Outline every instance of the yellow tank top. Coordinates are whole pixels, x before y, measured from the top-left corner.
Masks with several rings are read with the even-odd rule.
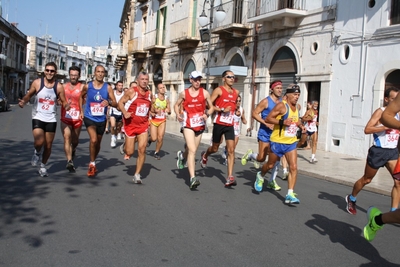
[[[297,106],[295,111],[292,111],[286,101],[282,101],[285,105],[287,110],[285,115],[281,115],[277,116],[278,120],[282,118],[283,117],[284,119],[288,118],[292,118],[292,122],[291,126],[283,126],[281,132],[280,129],[280,125],[274,125],[274,128],[271,135],[270,140],[273,142],[284,144],[292,144],[298,141],[296,135],[298,127],[297,128],[297,123],[299,120],[299,118]]]
[[[152,119],[154,121],[160,121],[166,120],[166,115],[165,110],[167,107],[167,103],[166,99],[162,100],[161,100],[158,98],[156,98],[156,99],[153,105],[154,105],[154,107],[161,110],[160,114],[156,114]]]

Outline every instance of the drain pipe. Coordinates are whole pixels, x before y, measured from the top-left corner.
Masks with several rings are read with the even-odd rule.
[[[251,109],[250,113],[251,119],[250,128],[248,128],[247,132],[250,137],[252,134],[252,130],[254,129],[255,121],[252,117],[252,113],[254,109],[256,101],[257,87],[255,80],[257,61],[258,40],[258,33],[259,29],[258,24],[254,24],[254,37],[253,39],[254,43],[253,47],[252,68],[251,80],[252,90],[252,94]]]

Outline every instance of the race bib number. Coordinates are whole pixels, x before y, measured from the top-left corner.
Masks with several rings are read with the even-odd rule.
[[[202,114],[203,113],[198,113],[190,115],[189,114],[190,127],[194,128],[196,127],[200,127],[205,125],[204,120]]]
[[[91,113],[93,116],[103,116],[105,110],[103,106],[101,106],[101,103],[90,103],[90,107]]]
[[[285,137],[295,137],[297,132],[297,128],[298,128],[296,123],[292,123],[289,127],[286,127],[284,134]]]
[[[42,113],[49,114],[53,113],[55,104],[55,101],[48,99],[39,98],[38,102],[37,111]]]
[[[235,122],[234,125],[234,131],[237,132],[239,131],[240,127],[240,123],[239,122]]]
[[[139,108],[139,105],[136,109],[136,113],[135,114],[136,116],[145,117],[148,115],[149,107],[145,106],[140,106]]]
[[[80,115],[80,111],[75,109],[76,108],[71,108],[70,110],[66,111],[66,115],[65,116],[67,119],[78,120]]]
[[[385,129],[386,139],[387,143],[390,144],[395,144],[393,143],[397,144],[399,136],[399,130],[393,129],[387,129],[386,131]]]
[[[155,118],[160,119],[165,119],[166,118],[166,114],[165,111],[161,111],[160,114],[156,114]]]
[[[230,112],[221,112],[220,115],[220,121],[228,124],[232,124],[233,120],[233,111],[232,113]]]

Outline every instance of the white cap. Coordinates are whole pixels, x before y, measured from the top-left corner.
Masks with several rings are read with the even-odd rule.
[[[189,78],[195,79],[200,77],[201,79],[202,77],[202,76],[201,72],[197,71],[192,71],[189,76]]]

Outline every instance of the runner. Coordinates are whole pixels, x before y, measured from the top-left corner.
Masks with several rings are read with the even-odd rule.
[[[200,185],[200,181],[195,176],[195,155],[201,140],[203,131],[204,133],[207,118],[213,113],[213,106],[208,92],[200,86],[202,77],[201,73],[197,71],[194,71],[190,73],[189,79],[192,85],[179,94],[178,99],[174,106],[174,110],[178,121],[183,123],[183,133],[186,144],[184,153],[179,150],[177,154],[178,158],[177,165],[178,169],[183,169],[186,160],[190,176],[189,185],[189,189],[195,189]],[[208,113],[205,112],[206,108],[207,103],[209,107]],[[183,106],[183,114],[180,113],[180,107]]]
[[[148,90],[149,76],[146,72],[141,72],[138,77],[137,81],[138,85],[137,87],[131,87],[124,95],[119,102],[118,106],[122,113],[125,133],[125,153],[130,156],[134,153],[135,145],[136,140],[138,144],[138,155],[136,163],[136,170],[133,178],[133,182],[138,184],[142,183],[140,172],[144,164],[146,155],[146,147],[148,139],[148,128],[149,114],[151,106],[152,98],[151,92]]]
[[[165,92],[166,94],[166,89],[164,84],[161,83],[157,85],[158,94],[153,98],[152,105],[152,111],[154,114],[150,120],[150,137],[147,146],[150,146],[151,142],[157,141],[156,147],[153,157],[159,161],[160,157],[159,152],[163,144],[163,139],[165,134],[166,126],[167,114],[171,114],[170,101],[166,97]]]
[[[252,117],[261,124],[258,133],[258,153],[254,153],[250,148],[244,156],[243,156],[241,161],[242,165],[246,165],[248,160],[253,160],[254,164],[257,169],[259,168],[259,164],[265,161],[267,156],[270,152],[270,138],[274,125],[267,123],[265,119],[271,111],[276,105],[278,103],[282,101],[281,97],[283,88],[281,80],[276,80],[271,82],[270,87],[270,95],[268,96],[259,103],[253,111]],[[281,187],[277,184],[275,179],[279,168],[279,160],[274,166],[271,172],[270,182],[269,180],[267,187],[276,191],[281,190]]]
[[[261,171],[257,173],[254,186],[255,190],[261,192],[263,187],[264,177],[268,171],[272,169],[281,156],[285,156],[289,165],[288,192],[285,198],[285,203],[290,204],[300,204],[299,200],[294,192],[294,188],[297,180],[297,151],[296,149],[298,140],[296,135],[298,127],[304,128],[299,119],[297,104],[300,94],[300,89],[298,85],[290,84],[286,90],[286,99],[279,103],[271,110],[266,119],[267,124],[268,123],[274,124],[274,128],[271,134],[270,143],[271,152],[269,154],[268,161],[263,166]]]
[[[22,109],[29,101],[34,96],[34,103],[32,109],[32,132],[34,139],[34,153],[31,162],[32,166],[37,166],[41,156],[42,160],[39,166],[38,170],[40,177],[47,177],[48,175],[46,167],[46,164],[51,154],[52,145],[55,135],[57,123],[56,116],[56,108],[57,98],[59,98],[63,107],[67,111],[71,108],[65,98],[63,86],[56,81],[57,66],[53,61],[45,64],[44,77],[34,80],[27,94],[21,99],[19,99],[19,105]]]
[[[380,168],[385,166],[391,175],[392,174],[399,156],[399,153],[397,147],[399,135],[399,127],[391,129],[381,124],[381,117],[387,105],[395,99],[398,94],[398,89],[393,87],[385,90],[384,99],[384,107],[379,108],[373,113],[364,130],[365,134],[373,134],[374,141],[368,152],[364,173],[362,177],[354,183],[352,193],[344,198],[347,202],[346,209],[349,213],[354,215],[357,213],[356,206],[357,195],[363,188],[365,186],[371,182]],[[394,179],[394,183],[392,191],[391,211],[396,210],[398,207],[400,199],[400,181]],[[400,120],[399,114],[395,113],[393,117],[394,120]]]
[[[306,111],[306,112],[302,118],[302,120],[305,124],[306,132],[302,134],[301,140],[299,141],[298,146],[298,147],[302,147],[306,141],[307,137],[310,137],[312,144],[312,154],[310,159],[310,163],[316,163],[317,161],[316,157],[315,156],[317,147],[318,137],[317,127],[319,123],[318,120],[318,101],[312,101],[311,104],[311,108]]]
[[[120,111],[116,108],[110,108],[109,111],[110,114],[109,119],[111,127],[111,144],[110,144],[113,149],[114,147],[115,149],[117,140],[121,140],[122,115],[121,111]],[[117,81],[114,92],[114,94],[117,104],[124,94],[123,87],[123,82],[121,81]]]
[[[97,171],[96,165],[95,161],[99,153],[103,135],[104,135],[107,117],[107,109],[109,106],[116,107],[117,104],[112,87],[108,83],[104,83],[105,69],[102,65],[96,65],[94,79],[83,87],[81,95],[79,99],[79,105],[85,110],[80,114],[81,118],[85,124],[90,139],[89,146],[90,161],[87,176],[90,177],[94,177]],[[87,104],[83,105],[85,97]]]
[[[227,176],[225,186],[228,187],[238,185],[233,175],[233,169],[235,157],[235,138],[233,122],[233,115],[236,108],[236,101],[240,92],[232,87],[235,81],[235,77],[233,72],[229,70],[223,72],[222,76],[223,84],[214,90],[211,96],[211,101],[214,105],[214,108],[217,113],[214,119],[214,124],[212,138],[213,145],[201,154],[201,164],[202,168],[205,168],[207,164],[208,156],[217,152],[223,135],[224,135],[227,149],[227,156],[228,160],[227,169]]]
[[[64,93],[66,99],[70,105],[70,110],[66,111],[62,106],[61,111],[61,129],[63,133],[64,141],[64,150],[66,155],[67,161],[66,169],[70,172],[75,172],[75,167],[73,161],[75,157],[77,147],[79,142],[79,138],[81,130],[82,124],[82,120],[80,119],[81,109],[79,102],[80,95],[83,87],[83,84],[79,82],[81,70],[78,66],[71,66],[69,69],[69,75],[70,81],[64,85]]]

